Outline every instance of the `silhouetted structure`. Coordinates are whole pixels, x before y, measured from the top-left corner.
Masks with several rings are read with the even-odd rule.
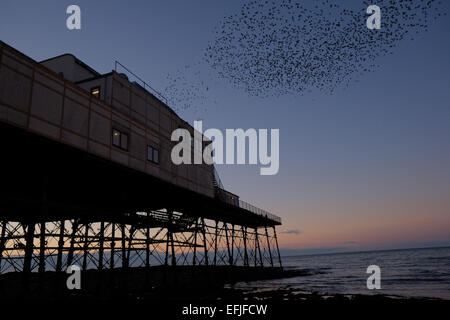
[[[174,142],[170,141],[171,131],[181,127],[193,131],[192,127],[184,121],[144,85],[130,82],[126,76],[115,71],[102,75],[71,55],[67,54],[38,63],[0,41],[0,129],[3,145],[1,160],[0,273],[21,272],[26,275],[32,272],[65,271],[69,265],[78,264],[84,269],[106,269],[168,265],[184,265],[281,266],[275,226],[281,224],[281,218],[243,202],[237,196],[223,189],[213,167],[209,165],[173,165],[170,159],[170,152]]]

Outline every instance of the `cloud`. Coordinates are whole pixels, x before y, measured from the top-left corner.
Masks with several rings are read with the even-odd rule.
[[[318,248],[310,248],[298,249],[284,248],[280,248],[280,255],[285,257],[290,256],[307,255],[322,254],[343,253],[349,252],[353,251],[353,250],[347,247],[320,247]]]
[[[283,231],[280,233],[285,234],[296,234],[296,235],[300,234],[300,230],[296,229],[292,229],[290,230]]]

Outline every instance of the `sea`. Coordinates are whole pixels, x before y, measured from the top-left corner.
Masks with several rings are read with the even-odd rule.
[[[287,270],[304,270],[306,275],[290,278],[236,283],[233,287],[247,291],[259,291],[283,289],[288,289],[301,293],[316,293],[322,295],[333,295],[338,294],[349,295],[362,294],[367,295],[378,294],[395,297],[417,297],[436,298],[450,300],[450,247],[395,250],[343,253],[292,256],[282,257],[283,267]],[[380,289],[367,289],[367,278],[372,275],[367,273],[367,268],[372,265],[377,265],[380,269]]]

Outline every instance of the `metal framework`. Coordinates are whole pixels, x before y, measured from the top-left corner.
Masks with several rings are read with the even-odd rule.
[[[251,228],[219,221],[208,220],[201,217],[194,217],[164,209],[165,210],[128,214],[116,219],[96,219],[76,218],[53,221],[0,221],[0,274],[11,272],[26,272],[65,271],[68,266],[76,264],[84,270],[91,269],[107,269],[137,267],[147,267],[159,265],[200,265],[215,266],[219,265],[264,267],[281,267],[281,263],[275,226]]]

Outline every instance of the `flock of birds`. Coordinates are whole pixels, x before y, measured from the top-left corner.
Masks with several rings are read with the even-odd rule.
[[[364,74],[373,71],[378,67],[377,58],[393,53],[396,46],[404,39],[413,39],[416,34],[427,30],[431,21],[446,13],[442,12],[441,0],[378,0],[373,3],[366,1],[356,3],[332,0],[295,1],[291,0],[252,0],[243,5],[240,12],[224,18],[214,31],[214,37],[205,50],[203,62],[215,74],[215,78],[222,78],[251,95],[263,97],[291,94],[301,94],[316,89],[332,94],[337,88],[344,88]],[[204,68],[198,64],[184,69],[189,69],[190,77],[185,76],[181,69],[176,76],[168,78],[170,84],[165,93],[178,108],[185,109],[197,104],[199,100],[207,99],[207,92],[210,87],[210,80],[200,77],[200,69]],[[367,15],[366,10],[370,4],[377,4],[381,9],[381,29],[370,30],[366,26]]]
[[[191,65],[187,65],[179,69],[174,73],[167,74],[166,78],[167,86],[164,90],[164,96],[168,100],[168,104],[176,111],[179,112],[188,109],[192,109],[195,114],[199,113],[203,115],[212,102],[216,103],[213,97],[209,93],[209,88],[215,83],[210,74],[205,75],[200,62],[198,62]]]

